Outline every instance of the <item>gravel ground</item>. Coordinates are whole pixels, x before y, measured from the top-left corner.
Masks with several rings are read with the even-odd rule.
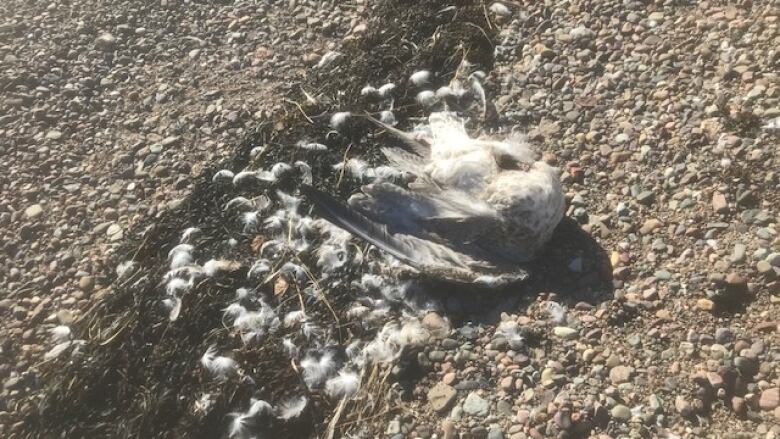
[[[485,125],[524,131],[549,161],[559,165],[569,201],[568,216],[597,242],[609,260],[554,240],[556,258],[541,271],[566,280],[512,300],[446,299],[442,309],[422,317],[432,339],[418,350],[413,367],[400,365],[393,371],[398,411],[373,420],[375,434],[394,438],[413,437],[535,438],[540,437],[780,437],[780,272],[778,135],[763,125],[780,115],[778,5],[768,0],[736,5],[597,1],[557,4],[507,2],[484,10],[496,32],[495,61],[485,84],[499,116]],[[68,324],[108,290],[102,264],[133,223],[156,215],[185,196],[204,165],[226,155],[260,121],[291,109],[280,100],[296,92],[310,68],[345,39],[359,38],[370,9],[359,2],[328,4],[291,2],[285,7],[258,2],[223,4],[163,2],[148,5],[108,2],[96,7],[78,1],[35,5],[14,1],[2,6],[0,60],[3,113],[0,117],[1,152],[10,164],[0,180],[3,297],[0,306],[7,335],[0,353],[0,435],[25,428],[13,417],[19,399],[35,388],[35,365],[50,347],[47,331],[57,323]],[[612,272],[608,289],[593,279]],[[418,371],[410,379],[402,368]]]
[[[226,156],[263,117],[285,111],[282,99],[291,92],[326,51],[363,32],[360,17],[367,11],[363,1],[338,2],[292,1],[181,2],[77,1],[31,2],[11,0],[0,4],[0,150],[7,170],[0,175],[0,303],[4,332],[0,356],[0,378],[4,382],[0,405],[0,435],[18,398],[33,379],[27,372],[47,349],[48,329],[59,323],[69,324],[107,291],[103,264],[133,224],[176,205],[190,190],[192,178],[200,174],[203,166]]]

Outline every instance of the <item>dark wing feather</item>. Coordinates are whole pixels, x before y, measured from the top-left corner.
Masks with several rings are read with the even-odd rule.
[[[333,224],[378,247],[418,271],[461,271],[470,272],[473,268],[491,269],[492,265],[483,261],[479,261],[436,242],[401,233],[390,233],[386,226],[366,217],[327,194],[308,186],[301,186],[301,192],[320,209],[322,217]]]
[[[343,204],[331,196],[308,185],[301,185],[301,193],[305,196],[319,208],[324,219],[354,235],[359,237],[383,250],[404,262],[414,267],[415,261],[410,257],[408,249],[405,249],[403,244],[396,240],[387,232],[387,228],[366,218]]]

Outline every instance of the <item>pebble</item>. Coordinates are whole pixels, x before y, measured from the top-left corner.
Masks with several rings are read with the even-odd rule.
[[[631,419],[632,415],[630,408],[626,406],[621,404],[616,404],[611,410],[611,416],[616,419],[620,421],[627,421]]]
[[[111,224],[106,230],[106,234],[111,242],[115,242],[120,240],[124,237],[124,233],[122,227],[118,224]]]
[[[651,233],[661,226],[661,222],[657,219],[652,218],[647,220],[646,220],[639,230],[640,234],[646,235]]]
[[[780,387],[774,387],[762,391],[759,400],[759,409],[767,411],[773,410],[780,405]]]
[[[740,263],[745,260],[746,252],[746,246],[741,243],[735,243],[732,254],[729,260],[733,263]]]
[[[43,214],[43,207],[39,204],[33,204],[25,209],[25,216],[28,218],[32,219],[38,217],[42,212]]]
[[[768,261],[762,260],[763,261],[758,261],[756,264],[756,269],[759,273],[764,274],[766,274],[772,272],[772,266]]]
[[[502,431],[499,427],[491,427],[488,433],[487,438],[488,439],[504,439],[504,435]]]
[[[712,204],[713,210],[717,213],[724,213],[728,212],[728,206],[725,195],[719,192],[715,192],[712,197]]]
[[[690,417],[693,413],[693,408],[691,404],[682,396],[678,395],[675,399],[674,405],[676,410],[680,415],[684,417]]]
[[[628,382],[633,372],[633,368],[626,366],[620,365],[612,368],[609,373],[610,381],[614,384],[618,384]]]
[[[457,394],[455,389],[448,385],[440,382],[430,389],[428,393],[428,401],[434,411],[439,412],[447,410],[454,401]]]
[[[570,340],[578,337],[578,330],[572,328],[561,326],[556,326],[553,330],[554,334],[558,337],[566,340]]]
[[[483,417],[487,416],[489,411],[489,405],[488,401],[482,398],[478,395],[473,392],[468,394],[463,404],[463,409],[464,413],[472,416]]]
[[[97,48],[106,51],[111,51],[115,48],[116,42],[116,38],[112,34],[108,33],[104,33],[95,39],[95,43]]]
[[[647,190],[645,190],[641,192],[636,196],[636,200],[641,204],[646,205],[651,205],[655,198],[655,194],[651,191]]]
[[[712,311],[714,308],[714,302],[709,299],[703,298],[697,300],[696,304],[698,308],[704,311]]]
[[[423,327],[427,330],[434,339],[442,339],[449,335],[451,329],[449,323],[436,312],[429,312],[423,317],[422,322]]]

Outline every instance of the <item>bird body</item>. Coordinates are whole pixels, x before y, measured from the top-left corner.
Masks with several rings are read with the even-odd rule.
[[[398,136],[413,148],[414,154],[398,148],[383,148],[383,152],[392,166],[414,178],[405,186],[388,182],[381,182],[367,185],[349,199],[350,209],[333,205],[334,199],[307,188],[309,196],[328,213],[326,219],[377,245],[418,271],[433,273],[438,277],[477,283],[479,279],[498,284],[524,279],[528,273],[522,268],[549,239],[564,213],[564,197],[556,169],[543,162],[535,161],[533,153],[525,142],[517,137],[502,141],[470,138],[461,119],[450,113],[439,112],[432,114],[422,137],[428,142],[376,121],[379,125]]]

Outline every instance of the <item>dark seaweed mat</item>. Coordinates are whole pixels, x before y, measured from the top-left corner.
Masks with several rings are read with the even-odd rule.
[[[183,297],[183,315],[171,324],[159,304],[163,293],[159,281],[167,268],[166,254],[178,241],[182,229],[191,226],[201,227],[208,239],[197,243],[200,259],[223,256],[249,264],[254,258],[247,238],[234,249],[224,248],[223,240],[240,235],[238,225],[220,209],[226,201],[239,193],[227,193],[211,184],[211,177],[217,169],[241,170],[249,164],[249,152],[254,146],[269,145],[261,164],[267,166],[279,161],[305,160],[312,165],[315,185],[345,195],[354,190],[355,184],[336,185],[331,166],[342,160],[348,146],[351,154],[375,162],[380,158],[368,125],[359,122],[348,135],[328,138],[329,151],[312,157],[292,146],[301,139],[321,141],[327,130],[327,113],[336,110],[361,110],[368,107],[359,100],[359,90],[367,83],[395,82],[404,91],[409,73],[419,68],[428,68],[440,75],[437,82],[446,83],[464,56],[481,69],[489,70],[492,58],[492,34],[480,2],[465,2],[385,0],[379,7],[366,36],[339,49],[345,55],[326,73],[314,73],[303,83],[303,89],[318,97],[318,103],[308,105],[302,90],[287,97],[302,104],[259,125],[236,149],[232,158],[203,172],[189,197],[176,209],[138,225],[130,235],[135,237],[106,266],[105,275],[114,278],[113,267],[131,257],[139,266],[131,278],[115,283],[112,292],[86,314],[73,330],[89,342],[77,358],[58,360],[41,366],[40,383],[43,390],[29,397],[22,407],[26,437],[139,437],[146,438],[169,437],[210,438],[226,436],[229,412],[246,410],[251,395],[276,404],[286,396],[307,393],[276,338],[269,338],[261,346],[237,351],[237,361],[254,384],[240,378],[217,384],[204,374],[197,361],[209,345],[216,343],[222,351],[242,345],[222,326],[222,309],[233,300],[236,288],[244,285],[245,272],[203,282]],[[308,394],[315,403],[296,422],[269,424],[271,438],[308,438],[323,431],[331,403],[316,394]],[[339,316],[353,299],[350,290],[344,288],[328,290],[328,302]],[[193,415],[192,406],[203,391],[217,395],[215,405],[205,418]],[[412,104],[414,93],[396,99],[398,119],[417,115]],[[335,319],[321,302],[306,311],[324,324]],[[359,330],[358,326],[342,321],[335,334],[343,340]]]

